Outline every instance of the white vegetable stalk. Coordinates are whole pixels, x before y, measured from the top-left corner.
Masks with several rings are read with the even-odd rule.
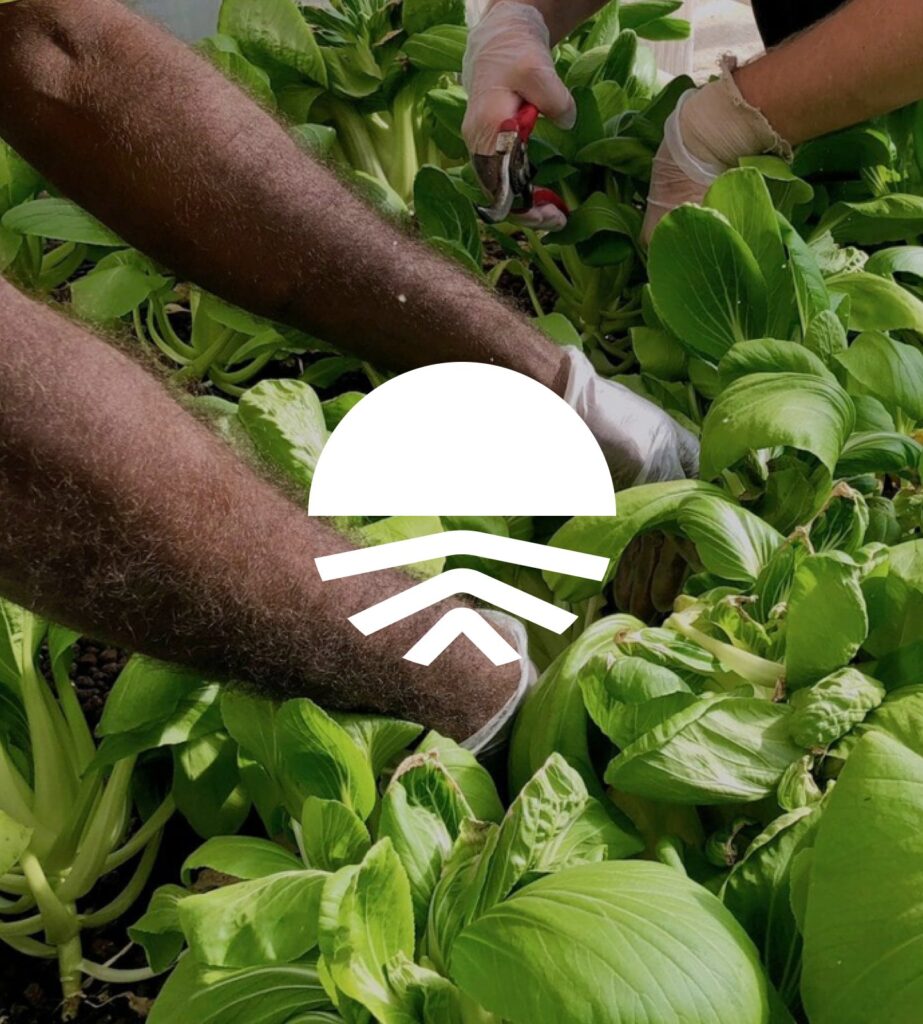
[[[673,614],[664,624],[665,628],[672,628],[710,653],[720,662],[724,668],[756,686],[773,690],[785,675],[785,668],[782,663],[771,661],[718,640],[706,634],[691,624],[697,619],[700,609],[700,605],[694,605],[689,608]]]
[[[55,692],[39,674],[35,660],[47,627],[31,615],[7,605],[5,620],[14,624],[7,632],[19,678],[14,690],[22,703],[27,729],[32,785],[22,776],[2,738],[0,745],[0,824],[17,860],[0,877],[0,941],[27,955],[58,960],[63,999],[62,1019],[72,1019],[78,1007],[84,976],[127,983],[151,976],[149,972],[123,971],[83,959],[81,930],[106,924],[126,912],[143,891],[153,869],[164,825],[175,809],[169,797],[131,838],[125,839],[132,809],[131,788],[135,757],[118,760],[106,776],[104,767],[91,766],[97,750],[66,671],[54,653],[55,635],[52,629],[51,642]],[[111,902],[90,914],[82,914],[77,902],[90,893],[103,874],[138,857],[135,869],[121,892]]]

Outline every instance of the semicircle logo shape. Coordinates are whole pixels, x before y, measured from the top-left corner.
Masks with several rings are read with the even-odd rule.
[[[615,515],[615,496],[605,458],[590,430],[575,411],[551,390],[520,373],[490,364],[459,362],[434,365],[403,373],[375,389],[346,414],[325,445],[313,474],[308,514],[319,516],[381,515],[525,515],[534,516]]]
[[[614,516],[616,511],[615,494],[603,453],[588,427],[565,401],[542,385],[514,371],[489,364],[459,362],[438,364],[399,375],[364,397],[342,420],[321,452],[312,481],[308,510],[313,516]],[[317,570],[324,581],[405,566],[433,558],[467,555],[596,580],[606,577],[608,558],[465,529],[439,533],[317,558]],[[414,585],[348,619],[363,635],[370,635],[449,597],[465,594],[559,634],[577,619],[572,613],[473,569],[453,569]],[[454,608],[439,620],[403,657],[418,664],[429,665],[462,634],[497,666],[518,660],[520,655],[493,626],[471,608]]]

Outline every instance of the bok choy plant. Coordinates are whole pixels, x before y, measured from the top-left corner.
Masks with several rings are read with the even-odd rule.
[[[187,947],[150,1015],[156,1024],[191,1006],[202,1021],[225,1021],[229,1004],[258,1007],[262,1020],[280,1023],[299,1011],[306,1019],[441,1024],[566,1020],[581,1024],[599,1020],[613,1001],[642,991],[650,1022],[720,1004],[714,1022],[762,1021],[768,1004],[765,982],[748,938],[716,899],[672,867],[623,860],[640,849],[638,838],[618,812],[590,797],[579,775],[557,753],[550,756],[504,812],[491,777],[465,749],[430,733],[411,755],[403,750],[421,731],[408,723],[324,713],[307,699],[278,706],[231,693],[221,700],[224,726],[239,744],[255,800],[269,801],[260,813],[278,824],[277,842],[242,836],[213,838],[186,860],[180,884],[158,889],[147,912],[130,931],[160,969]],[[193,878],[204,867],[239,880],[205,893],[192,891]],[[568,985],[548,970],[549,960],[568,965]],[[704,971],[702,935],[719,960]],[[651,942],[667,926],[669,937]]]
[[[129,755],[103,765],[68,675],[76,633],[46,623],[12,604],[0,603],[0,941],[26,955],[58,960],[65,1020],[76,1015],[84,977],[116,982],[133,982],[152,975],[149,970],[122,970],[84,958],[81,932],[107,924],[126,913],[142,893],[157,856],[162,830],[174,809],[169,794],[135,826],[137,807],[133,792],[136,757]],[[99,879],[132,863],[117,895],[101,905],[93,894]],[[46,643],[54,685],[49,684],[39,671],[39,652]]]
[[[452,83],[445,75],[460,70],[465,41],[464,4],[458,0],[408,0],[402,4],[375,0],[347,0],[336,5],[301,5],[291,0],[224,0],[219,16],[218,35],[203,43],[204,51],[224,70],[297,125],[306,144],[341,162],[383,206],[399,211],[410,198],[415,176],[422,163],[442,160],[423,127],[423,99],[431,89]]]

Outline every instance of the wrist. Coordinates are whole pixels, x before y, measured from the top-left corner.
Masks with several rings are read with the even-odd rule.
[[[481,1],[481,18],[494,8],[502,5],[532,8],[538,11],[547,25],[550,11],[553,5],[553,0],[486,0],[486,2]],[[477,6],[477,0],[474,0],[475,6]]]
[[[561,398],[565,398],[571,371],[571,365],[565,350],[554,346],[554,351],[549,353],[549,365],[545,380],[540,381]]]
[[[502,612],[482,610],[481,614],[517,649],[521,659],[503,668],[511,671],[510,678],[512,684],[496,688],[495,692],[498,699],[493,702],[496,706],[491,713],[461,744],[482,759],[494,755],[505,746],[518,710],[537,677],[536,669],[529,657],[527,631],[521,622]]]
[[[738,79],[741,73],[737,68],[735,58],[728,56],[723,59],[721,77],[684,96],[677,113],[682,143],[688,155],[700,164],[719,171],[736,165],[742,156],[771,153],[790,161],[792,154],[791,145],[773,126],[759,108],[751,103],[741,90]]]

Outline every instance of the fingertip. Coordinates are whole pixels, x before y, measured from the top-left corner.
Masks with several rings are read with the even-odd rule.
[[[558,116],[553,119],[553,123],[557,126],[565,130],[571,130],[575,126],[577,118],[577,112],[576,103],[570,95],[570,103],[566,110]]]
[[[552,231],[560,230],[567,224],[567,216],[558,208],[550,204],[545,204],[532,207],[529,211],[517,215],[512,218],[516,223],[535,230]]]
[[[561,230],[567,225],[567,216],[563,211],[552,205],[541,206],[544,230],[555,231]]]

